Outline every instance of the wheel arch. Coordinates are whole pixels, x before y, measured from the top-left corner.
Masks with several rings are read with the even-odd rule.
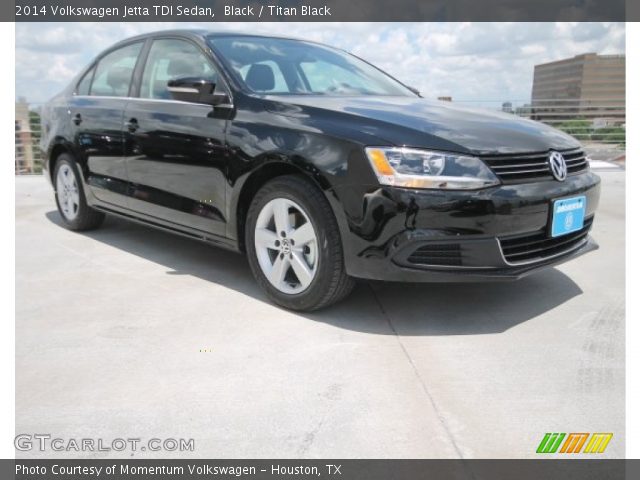
[[[54,183],[53,179],[55,170],[56,163],[61,154],[66,153],[77,157],[72,146],[68,142],[62,138],[57,138],[59,139],[54,140],[49,148],[48,154],[46,160],[47,171],[50,179],[52,183]]]
[[[248,210],[252,200],[261,187],[271,180],[281,176],[290,175],[297,175],[307,180],[321,190],[325,196],[330,196],[331,185],[326,176],[310,163],[295,161],[271,160],[266,161],[239,180],[234,189],[237,193],[232,193],[230,201],[230,211],[228,229],[228,236],[236,239],[240,251],[245,252],[244,238],[246,218]],[[339,217],[340,213],[336,212],[335,203],[329,201],[335,216]],[[341,224],[339,218],[337,223]]]

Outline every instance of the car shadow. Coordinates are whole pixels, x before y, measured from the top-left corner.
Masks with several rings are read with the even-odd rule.
[[[353,293],[345,300],[329,308],[316,312],[297,314],[304,318],[332,325],[339,328],[374,334],[389,335],[393,334],[414,336],[469,335],[501,333],[524,322],[531,320],[583,293],[580,287],[561,271],[551,268],[516,282],[499,282],[444,284],[433,283],[411,284],[371,281],[359,281]],[[190,275],[237,291],[262,302],[271,303],[255,282],[245,257],[207,244],[108,215],[104,227],[80,234],[168,268],[167,275]],[[57,211],[46,212],[46,219],[62,228],[62,221]]]

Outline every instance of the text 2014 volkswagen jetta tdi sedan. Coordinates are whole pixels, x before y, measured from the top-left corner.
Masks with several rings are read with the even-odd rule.
[[[427,100],[377,68],[345,52],[314,43],[281,38],[196,31],[172,31],[143,35],[119,43],[98,56],[43,112],[43,149],[47,154],[46,164],[63,221],[73,231],[98,227],[107,212],[246,253],[255,278],[272,300],[291,309],[312,310],[331,304],[348,294],[355,278],[401,281],[473,281],[512,279],[567,260],[596,248],[589,235],[599,197],[599,178],[590,171],[583,150],[573,138],[548,126],[496,112],[478,111]]]

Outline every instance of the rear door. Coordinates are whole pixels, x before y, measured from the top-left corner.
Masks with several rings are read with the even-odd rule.
[[[127,188],[128,178],[124,156],[123,115],[127,103],[136,64],[144,42],[140,41],[113,50],[99,59],[95,66],[88,71],[78,84],[76,94],[70,101],[69,108],[76,145],[80,153],[80,161],[86,181],[93,194],[102,201],[127,208]]]
[[[132,209],[143,214],[218,236],[224,236],[226,228],[225,207],[226,172],[227,158],[224,137],[229,111],[206,105],[172,100],[166,84],[170,79],[183,76],[207,78],[217,83],[216,90],[226,88],[217,82],[220,77],[207,55],[196,44],[182,38],[159,38],[152,41],[146,60],[139,85],[139,98],[134,98],[127,104],[124,120],[126,126],[126,161],[129,178],[132,184],[130,203]]]

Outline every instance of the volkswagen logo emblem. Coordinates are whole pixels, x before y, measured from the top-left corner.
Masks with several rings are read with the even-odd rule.
[[[567,174],[567,166],[565,160],[563,156],[560,152],[555,151],[551,151],[548,158],[549,166],[551,172],[554,178],[559,181],[565,181]]]

